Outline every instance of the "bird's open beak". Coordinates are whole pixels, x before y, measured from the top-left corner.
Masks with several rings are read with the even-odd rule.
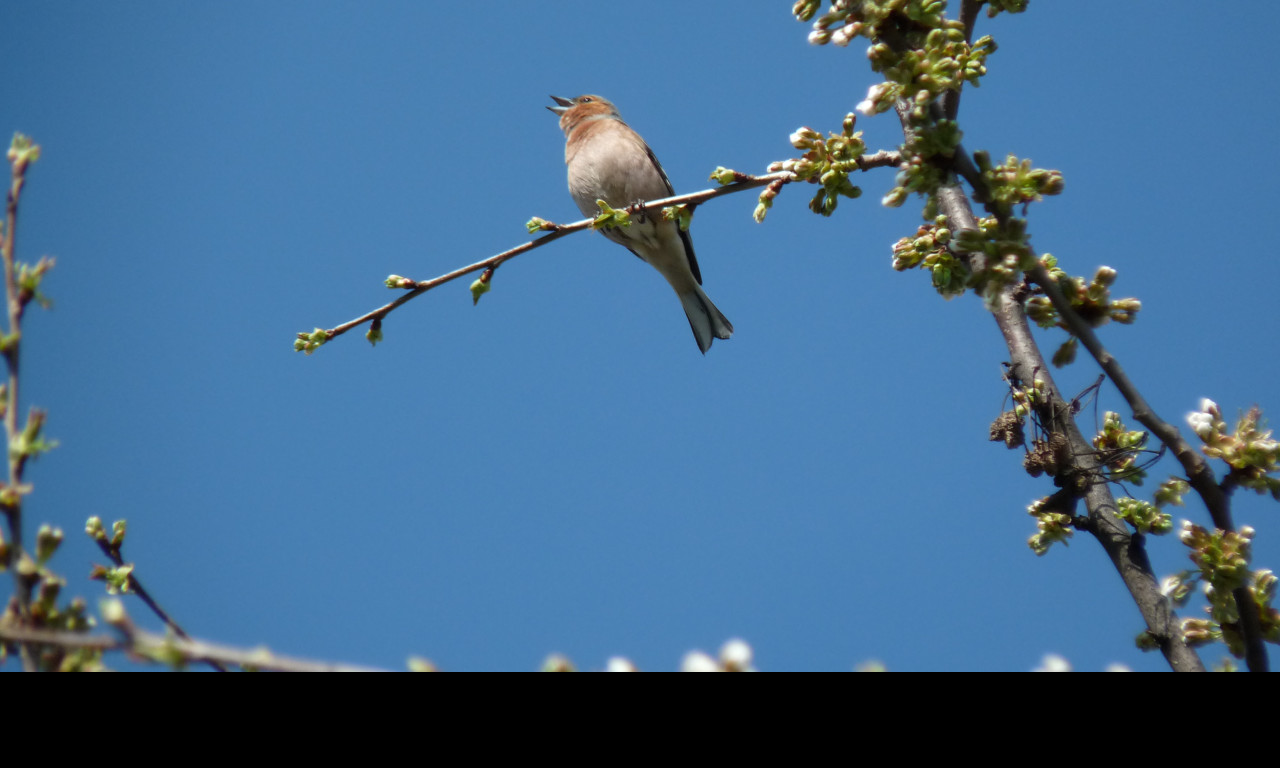
[[[549,97],[560,106],[552,106],[546,107],[558,116],[563,116],[569,107],[573,106],[573,100],[553,95]]]

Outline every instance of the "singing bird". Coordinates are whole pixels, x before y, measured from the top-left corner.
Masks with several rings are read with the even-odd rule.
[[[566,139],[565,159],[568,170],[568,187],[575,202],[584,216],[593,217],[599,212],[596,200],[603,200],[613,208],[623,208],[639,202],[674,196],[673,187],[650,147],[621,118],[614,104],[597,95],[584,95],[571,99],[551,96],[558,105],[547,108],[557,115]],[[729,339],[734,328],[701,288],[702,280],[690,236],[672,221],[663,220],[660,209],[633,214],[630,226],[602,229],[604,236],[624,246],[655,269],[666,279],[679,297],[701,352],[705,354],[716,338]]]

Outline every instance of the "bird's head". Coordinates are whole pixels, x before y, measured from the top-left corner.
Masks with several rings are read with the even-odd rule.
[[[560,117],[559,124],[567,136],[575,126],[585,121],[601,119],[620,119],[618,111],[612,102],[598,95],[582,95],[571,99],[555,96],[550,97],[558,105],[546,107]]]

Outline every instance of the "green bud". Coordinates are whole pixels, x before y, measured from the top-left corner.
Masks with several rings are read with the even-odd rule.
[[[470,285],[470,289],[473,299],[473,305],[478,304],[480,297],[491,290],[491,284],[482,278],[476,280]]]
[[[735,181],[737,174],[733,170],[718,166],[711,174],[710,179],[715,181],[722,185],[726,185]]]
[[[439,670],[435,664],[426,658],[415,656],[411,656],[408,660],[408,671],[413,672],[438,672]]]
[[[692,209],[686,204],[675,206],[670,206],[663,208],[663,216],[665,220],[675,221],[681,230],[686,232],[690,229],[693,213]]]
[[[811,20],[821,5],[821,0],[797,0],[793,6],[792,13],[800,22],[807,22]]]
[[[108,594],[129,594],[130,578],[134,567],[131,563],[113,568],[106,568],[96,567],[91,577],[99,579],[105,582]]]
[[[43,564],[51,558],[63,540],[63,531],[59,528],[54,528],[46,524],[40,526],[37,532],[36,543],[36,558],[38,563]]]
[[[882,204],[886,207],[900,207],[906,200],[909,192],[902,186],[892,188],[882,199]]]
[[[1062,176],[1059,172],[1053,171],[1042,182],[1039,186],[1039,192],[1044,195],[1056,195],[1061,193],[1064,188],[1064,181]]]
[[[560,654],[551,654],[543,663],[541,671],[548,672],[573,672],[577,669],[572,662],[566,657]]]
[[[629,213],[622,209],[615,209],[610,206],[602,198],[596,201],[600,213],[592,220],[591,229],[605,229],[615,227],[629,227],[631,223]]]
[[[6,157],[11,162],[13,176],[19,177],[24,176],[27,166],[40,158],[40,147],[32,142],[30,138],[20,133],[15,133]]]
[[[301,351],[309,355],[329,340],[328,333],[323,329],[317,328],[309,334],[305,333],[301,333],[297,334],[298,340],[294,342],[294,347],[295,351]]]
[[[1158,637],[1148,630],[1144,630],[1135,637],[1135,644],[1137,648],[1145,652],[1159,649],[1160,645],[1160,641]]]
[[[1078,344],[1076,337],[1071,337],[1060,346],[1055,352],[1051,361],[1055,367],[1062,367],[1071,363],[1075,360]]]

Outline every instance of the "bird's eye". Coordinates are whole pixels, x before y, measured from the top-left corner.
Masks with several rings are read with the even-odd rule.
[[[590,103],[594,100],[593,99],[589,97],[580,97],[579,102],[583,104]]]

